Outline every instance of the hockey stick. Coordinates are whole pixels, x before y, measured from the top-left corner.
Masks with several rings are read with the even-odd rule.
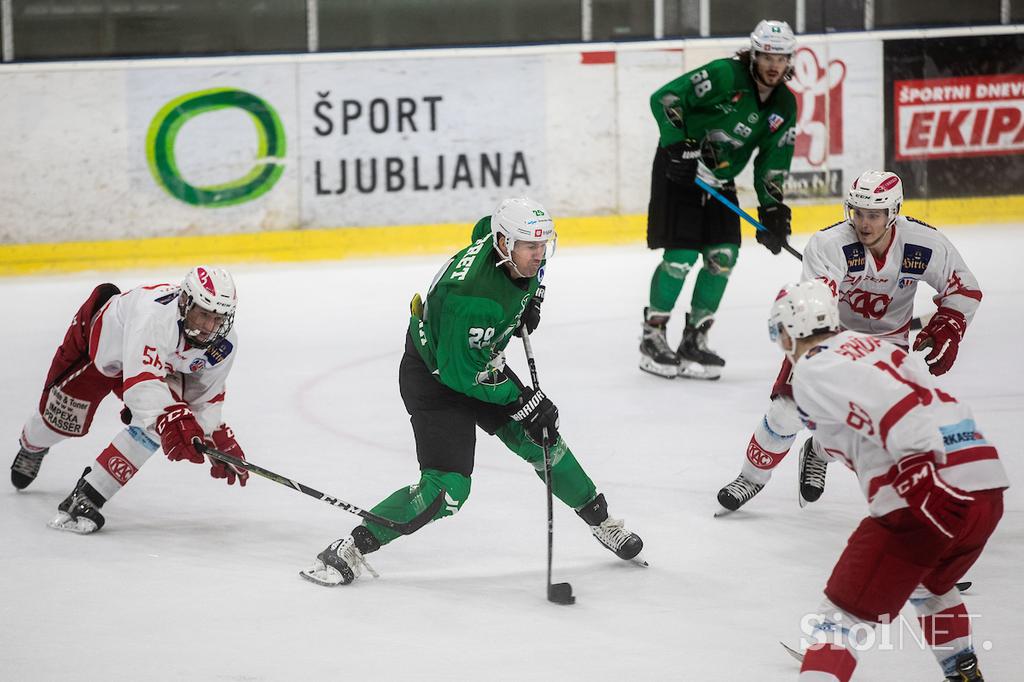
[[[197,450],[211,458],[240,469],[246,470],[275,482],[293,489],[359,516],[373,523],[386,527],[403,535],[412,534],[430,522],[443,504],[446,491],[442,488],[433,502],[422,512],[408,522],[396,522],[365,510],[359,507],[323,493],[303,484],[263,468],[248,461],[196,442],[195,446]]]
[[[571,584],[567,582],[552,584],[553,544],[553,496],[551,476],[552,465],[547,440],[548,433],[546,427],[542,433],[543,439],[542,445],[544,461],[544,475],[546,487],[547,513],[547,597],[550,602],[566,605],[570,605],[575,603]],[[539,392],[539,385],[535,360],[529,338],[529,334],[524,325],[522,329],[522,339],[534,390]]]
[[[724,206],[746,221],[758,231],[768,231],[766,227],[752,216],[715,189],[699,177],[695,178],[695,184],[717,200]],[[803,257],[801,253],[789,244],[788,241],[784,241],[782,248],[799,260],[803,262]],[[911,319],[910,330],[916,330],[921,329],[923,325],[921,318],[915,317]]]

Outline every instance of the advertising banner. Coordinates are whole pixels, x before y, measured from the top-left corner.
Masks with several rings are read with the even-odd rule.
[[[299,132],[301,160],[301,226],[343,226],[446,223],[475,220],[509,194],[528,194],[545,183],[545,101],[543,56],[477,58],[469,57],[306,63],[299,65]]]
[[[885,41],[886,155],[889,167],[903,177],[909,196],[949,197],[984,196],[1020,193],[1024,180],[1024,88],[1024,35],[1007,35]]]

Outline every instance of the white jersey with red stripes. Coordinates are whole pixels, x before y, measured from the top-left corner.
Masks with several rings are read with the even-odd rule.
[[[876,259],[860,241],[852,225],[844,221],[815,233],[809,241],[803,255],[803,280],[818,279],[826,283],[839,298],[840,321],[844,328],[877,336],[906,347],[918,282],[924,281],[938,293],[934,298],[936,305],[961,312],[969,325],[982,298],[978,282],[952,243],[938,230],[911,218],[897,216],[890,245],[883,259]]]
[[[89,354],[99,371],[108,377],[122,377],[123,400],[133,414],[133,423],[152,431],[156,420],[168,406],[183,400],[190,406],[201,426],[208,435],[222,423],[221,412],[226,379],[234,360],[237,340],[234,330],[207,349],[195,348],[187,344],[181,331],[178,303],[180,286],[160,284],[135,288],[111,299],[94,319],[90,332]]]
[[[891,486],[898,460],[921,452],[934,452],[939,473],[946,482],[965,491],[983,490],[1008,487],[1009,483],[995,447],[988,443],[976,424],[970,408],[936,387],[922,361],[895,345],[865,334],[846,330],[807,351],[795,365],[792,380],[794,398],[803,421],[814,433],[818,453],[833,461],[840,460],[856,473],[873,517],[907,506]]]

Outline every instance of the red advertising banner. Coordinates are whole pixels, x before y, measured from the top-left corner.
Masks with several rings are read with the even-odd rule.
[[[1018,154],[1024,153],[1024,74],[1015,74],[970,76],[916,80],[898,80],[893,83],[895,154],[896,160]]]

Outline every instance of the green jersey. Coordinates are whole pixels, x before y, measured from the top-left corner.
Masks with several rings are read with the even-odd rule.
[[[510,341],[528,302],[536,293],[544,267],[533,278],[512,280],[504,267],[500,267],[491,235],[490,215],[479,220],[473,231],[473,243],[460,251],[449,260],[434,279],[421,311],[413,311],[409,328],[414,342],[427,366],[442,383],[458,392],[482,401],[504,405],[515,401],[521,394],[520,388],[500,371],[503,361],[501,353]]]
[[[760,101],[757,86],[748,68],[736,58],[715,60],[668,83],[651,96],[650,105],[660,130],[660,146],[665,147],[692,137],[701,143],[704,163],[717,179],[727,181],[736,177],[747,164],[755,148],[759,150],[754,165],[754,186],[761,206],[775,203],[781,195],[782,183],[789,170],[794,150],[797,114],[795,97],[784,84],[777,85],[764,103]]]

